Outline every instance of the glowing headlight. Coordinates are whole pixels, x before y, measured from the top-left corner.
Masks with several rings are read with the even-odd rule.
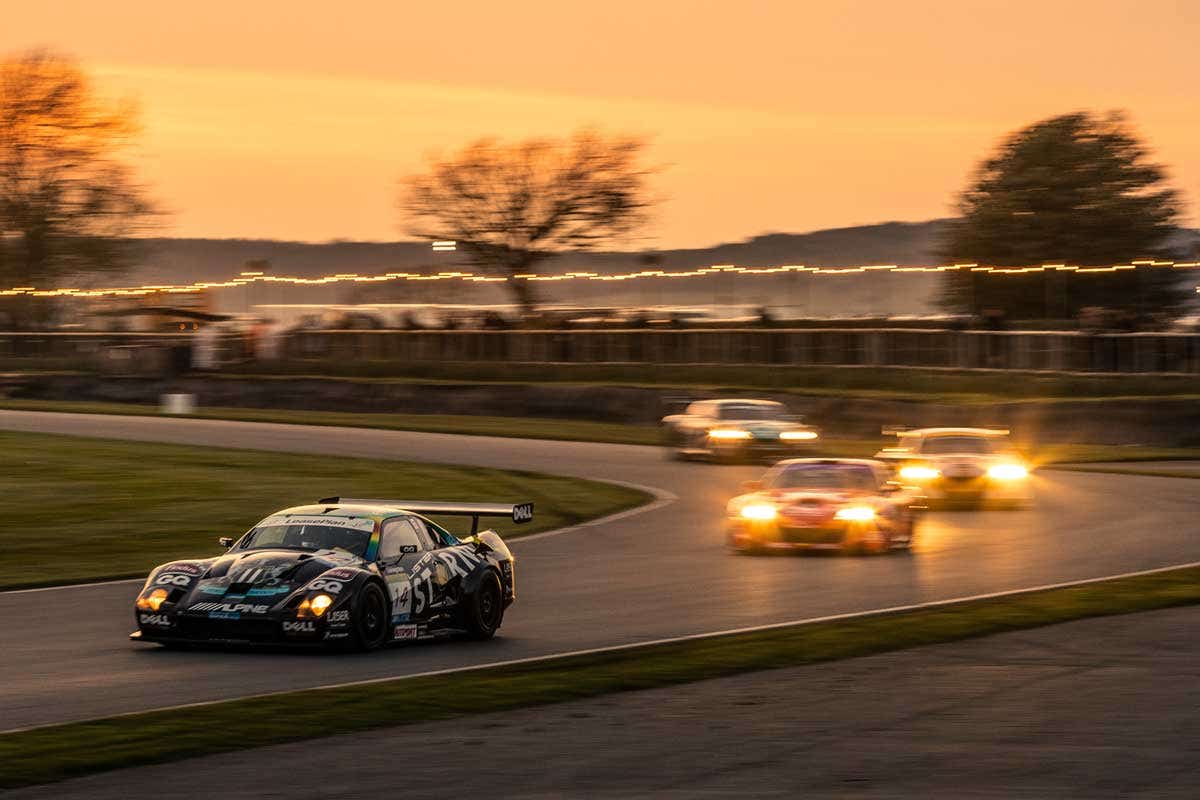
[[[312,598],[309,604],[309,608],[314,615],[318,617],[322,616],[333,602],[333,600],[328,594],[319,594]]]
[[[752,434],[748,431],[733,429],[716,429],[709,431],[708,436],[713,439],[732,440],[742,440],[752,438]]]
[[[136,602],[137,608],[143,610],[149,610],[157,612],[168,597],[168,591],[163,588],[156,588],[147,596],[138,598]]]
[[[988,469],[988,477],[999,480],[1018,480],[1027,477],[1028,471],[1025,467],[1019,464],[997,464]]]
[[[919,465],[910,465],[902,467],[899,471],[899,475],[902,479],[909,480],[931,480],[940,477],[941,473],[935,468]]]
[[[764,504],[751,504],[742,508],[741,512],[741,516],[746,519],[752,520],[767,521],[774,519],[777,513],[774,505]]]
[[[786,441],[792,441],[813,440],[818,438],[817,432],[813,431],[787,431],[780,433],[779,439]]]
[[[859,507],[852,506],[840,509],[834,515],[836,519],[847,521],[867,521],[872,520],[875,516],[875,512],[873,508],[863,506]]]

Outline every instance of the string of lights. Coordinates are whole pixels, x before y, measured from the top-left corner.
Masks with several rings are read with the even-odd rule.
[[[1147,267],[1163,269],[1187,269],[1200,267],[1200,262],[1182,262],[1145,260],[1104,267],[1082,267],[1063,264],[1050,264],[1022,267],[998,267],[963,264],[936,266],[869,265],[846,267],[814,267],[802,265],[763,267],[745,267],[733,265],[715,265],[682,271],[646,270],[624,273],[568,272],[557,274],[518,273],[512,279],[536,282],[596,281],[617,282],[650,279],[674,279],[726,275],[749,275],[753,276],[786,274],[828,276],[873,273],[934,273],[967,272],[995,275],[1023,275],[1048,272],[1064,272],[1076,274],[1113,273]],[[163,284],[105,288],[60,288],[16,287],[0,291],[0,296],[67,297],[111,297],[190,293],[211,290],[243,287],[258,283],[279,285],[316,286],[344,283],[378,283],[398,281],[455,281],[467,283],[504,283],[507,278],[460,271],[444,271],[436,273],[392,272],[374,275],[342,273],[310,278],[269,275],[262,272],[247,271],[229,279],[218,281],[200,281],[188,284]]]

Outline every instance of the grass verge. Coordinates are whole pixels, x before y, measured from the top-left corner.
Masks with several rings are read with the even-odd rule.
[[[1190,568],[919,610],[788,627],[497,668],[484,668],[427,678],[400,679],[373,685],[293,692],[175,710],[156,711],[0,735],[0,789],[49,782],[117,768],[163,762],[243,748],[245,741],[259,746],[372,729],[414,723],[579,699],[614,692],[655,688],[742,673],[859,656],[1065,622],[1082,618],[1150,610],[1200,602],[1200,568]]]
[[[192,416],[204,419],[325,426],[354,427],[421,432],[656,446],[661,443],[660,432],[653,426],[535,418],[463,415],[369,413],[221,407],[201,408]],[[1200,460],[1200,448],[1171,448],[1146,446],[1049,444],[1027,455],[1036,464],[1137,461]],[[159,415],[157,406],[142,404],[0,399],[0,409],[54,412],[126,415]],[[833,457],[870,458],[885,442],[883,438],[851,439],[822,439],[814,455]]]
[[[236,536],[276,509],[332,495],[475,501],[533,501],[537,510],[533,522],[519,527],[497,524],[503,535],[512,537],[575,524],[648,502],[644,492],[605,483],[526,472],[413,463],[70,437],[41,434],[0,432],[4,466],[0,479],[0,590],[144,575],[152,566],[177,557],[217,555],[216,536]],[[453,532],[462,529],[462,520],[442,520]]]
[[[1086,466],[1079,466],[1071,464],[1054,467],[1062,471],[1107,474],[1134,475],[1141,476],[1171,478],[1200,479],[1200,470],[1178,469],[1179,470],[1128,467]]]

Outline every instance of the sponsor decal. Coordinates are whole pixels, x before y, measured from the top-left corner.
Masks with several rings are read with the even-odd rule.
[[[345,632],[333,632],[331,631],[326,633],[325,639],[329,640],[333,640],[342,639],[348,638],[349,634]]]
[[[294,622],[286,621],[283,624],[283,631],[286,633],[292,632],[297,633],[311,633],[316,631],[315,624],[311,621],[298,621]]]
[[[515,523],[521,523],[531,521],[533,517],[533,503],[524,503],[513,506],[512,518]]]
[[[271,596],[288,593],[291,589],[286,586],[278,586],[260,587],[252,588],[246,592],[245,597],[266,596]]]
[[[330,623],[344,623],[349,621],[349,610],[333,611],[329,616]]]
[[[355,574],[355,570],[345,567],[341,567],[325,572],[323,577],[339,580],[347,580],[353,578]]]
[[[190,607],[189,611],[202,612],[207,611],[215,613],[238,614],[242,613],[255,614],[266,614],[270,606],[263,604],[247,604],[224,602],[201,602]]]
[[[201,581],[197,587],[198,591],[205,594],[222,595],[228,591],[228,586],[222,582],[218,581]]]
[[[287,525],[305,525],[352,529],[373,532],[376,524],[372,519],[323,515],[273,515],[260,522],[257,527]]]
[[[163,569],[164,571],[182,573],[193,576],[197,576],[203,571],[203,567],[199,565],[188,563],[179,562],[166,565]]]
[[[417,640],[417,625],[405,624],[394,626],[394,631],[393,638],[399,641],[410,640]]]
[[[186,586],[193,580],[193,576],[179,573],[162,573],[155,580],[155,585],[163,585]]]
[[[138,615],[140,624],[163,627],[171,624],[169,618],[164,614],[149,614],[143,613]]]
[[[336,594],[340,593],[344,585],[341,581],[333,580],[322,577],[312,581],[308,587],[309,590],[318,591],[324,591],[330,594]]]

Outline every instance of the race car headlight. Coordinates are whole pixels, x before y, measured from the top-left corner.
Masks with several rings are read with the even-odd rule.
[[[333,599],[328,594],[319,594],[309,600],[309,608],[314,615],[318,617],[323,615],[333,603]]]
[[[149,610],[157,612],[168,597],[168,591],[163,588],[156,588],[150,594],[143,597],[139,597],[136,602],[137,608],[141,610]]]
[[[988,469],[988,477],[999,480],[1019,480],[1027,477],[1028,471],[1023,465],[1011,464],[997,464]]]
[[[752,438],[752,434],[748,431],[735,429],[716,429],[709,431],[708,435],[710,438],[722,440],[742,440]]]
[[[920,465],[910,465],[902,467],[899,471],[899,475],[902,479],[919,481],[936,479],[941,475],[940,471],[932,467]]]
[[[785,431],[780,434],[780,439],[786,441],[797,441],[814,440],[818,438],[817,432],[813,431]]]
[[[852,506],[840,509],[835,514],[835,519],[846,521],[871,521],[875,516],[874,508],[862,506]]]
[[[742,508],[741,513],[742,517],[749,520],[764,521],[773,520],[777,515],[776,509],[773,505],[765,504],[751,504]]]

